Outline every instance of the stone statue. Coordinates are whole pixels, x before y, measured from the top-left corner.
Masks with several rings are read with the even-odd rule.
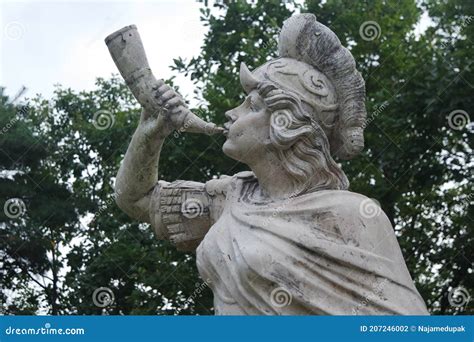
[[[241,105],[225,113],[228,120],[223,129],[204,122],[186,109],[182,98],[160,80],[154,79],[144,57],[134,56],[134,52],[124,53],[109,47],[116,63],[129,65],[125,69],[119,66],[128,84],[144,109],[117,176],[116,185],[116,201],[120,208],[137,220],[151,223],[159,239],[169,239],[182,251],[196,251],[197,265],[200,274],[213,291],[215,314],[220,315],[419,315],[428,314],[425,304],[412,281],[390,222],[375,202],[362,195],[348,191],[349,182],[336,159],[345,160],[355,157],[364,147],[363,131],[365,126],[365,85],[352,56],[330,29],[318,22],[313,14],[299,14],[286,20],[279,36],[279,58],[270,61],[251,72],[244,63],[240,69],[240,82],[247,96]],[[225,154],[248,165],[251,170],[201,183],[189,181],[166,182],[158,179],[158,161],[164,140],[174,130],[182,128],[190,119],[193,132],[215,133],[222,129],[227,138],[222,150]],[[108,45],[114,39],[123,47],[132,35],[126,30],[108,38]]]

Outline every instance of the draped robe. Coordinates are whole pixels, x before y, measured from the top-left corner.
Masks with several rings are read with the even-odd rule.
[[[234,177],[228,191],[222,214],[205,236],[197,249],[197,264],[200,274],[213,291],[216,315],[267,315],[421,315],[428,314],[425,304],[412,281],[390,222],[381,209],[375,214],[361,215],[361,204],[368,200],[365,196],[347,191],[333,190],[324,190],[298,196],[279,202],[258,202],[252,198],[259,185],[255,178],[244,178]]]

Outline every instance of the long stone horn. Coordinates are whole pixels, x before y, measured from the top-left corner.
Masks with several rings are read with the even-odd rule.
[[[134,96],[138,101],[146,110],[155,111],[162,108],[161,104],[153,95],[154,91],[149,88],[156,84],[156,79],[151,71],[141,39],[136,26],[131,24],[111,34],[105,38],[105,42],[108,48],[114,62],[129,88]],[[181,129],[187,132],[198,133],[204,133],[210,135],[222,132],[222,128],[217,127],[214,123],[209,123],[203,120],[194,114],[186,107],[182,105],[182,109],[186,114],[181,125]]]

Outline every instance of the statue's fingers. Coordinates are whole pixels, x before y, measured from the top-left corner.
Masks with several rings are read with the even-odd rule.
[[[171,89],[169,89],[169,90],[162,94],[160,97],[163,102],[167,102],[172,99],[172,98],[176,96],[176,93]]]
[[[154,85],[153,85],[152,89],[156,91],[165,84],[163,80],[162,79],[158,79]]]
[[[169,85],[163,83],[162,85],[158,87],[157,92],[157,96],[161,97],[163,94],[170,90],[171,90],[170,86],[167,86]]]
[[[170,107],[176,107],[184,104],[182,99],[178,96],[175,96],[168,100],[167,103]]]

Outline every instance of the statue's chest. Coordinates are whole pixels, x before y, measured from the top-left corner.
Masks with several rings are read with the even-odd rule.
[[[258,215],[260,204],[252,203],[247,199],[257,190],[256,183],[239,180],[233,184],[232,191],[228,195],[222,212],[219,218],[207,233],[197,250],[197,265],[202,278],[212,280],[210,285],[214,292],[219,291],[224,298],[228,295],[227,290],[239,283],[251,283],[255,281],[257,274],[261,274],[263,270],[271,270],[272,251],[274,242],[271,234],[265,233],[261,228],[272,221],[267,216]]]
[[[253,277],[255,266],[259,269],[266,266],[267,258],[271,253],[267,250],[268,245],[260,236],[253,231],[253,228],[241,223],[234,217],[230,211],[225,210],[220,218],[211,228],[204,238],[197,251],[198,267],[204,271],[208,276],[217,280],[226,282],[231,281],[237,275],[242,278],[249,279]]]

